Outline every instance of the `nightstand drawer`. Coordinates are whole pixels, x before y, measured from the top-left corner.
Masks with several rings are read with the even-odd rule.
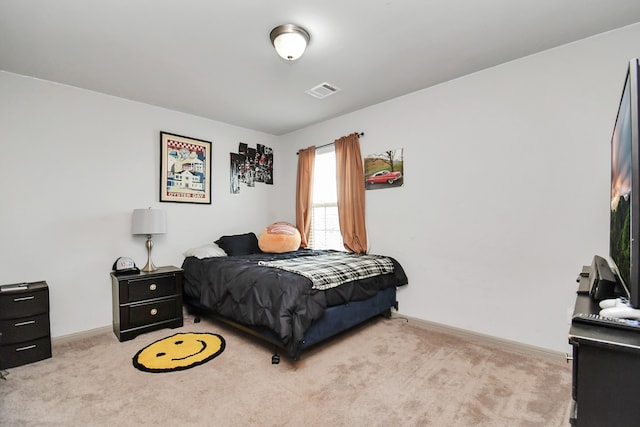
[[[14,343],[32,340],[38,338],[50,336],[50,326],[48,313],[33,316],[7,320],[0,320],[0,329],[1,337],[0,344],[4,345]]]
[[[49,302],[48,291],[47,287],[31,289],[31,284],[30,288],[24,291],[16,292],[3,292],[0,296],[0,307],[3,307],[0,311],[0,319],[10,319],[30,316],[35,314],[48,313],[49,309]]]
[[[175,275],[171,274],[140,279],[133,279],[121,282],[121,286],[125,288],[121,290],[121,298],[120,303],[125,303],[163,297],[167,296],[176,295],[178,292]]]
[[[159,300],[138,304],[134,304],[120,308],[125,311],[123,318],[128,318],[128,324],[121,325],[123,329],[134,328],[164,321],[174,319],[178,317],[182,318],[182,304],[181,299],[173,298]]]
[[[38,338],[40,339],[5,345],[0,345],[0,368],[3,369],[10,368],[23,365],[51,357],[51,342],[49,337]]]

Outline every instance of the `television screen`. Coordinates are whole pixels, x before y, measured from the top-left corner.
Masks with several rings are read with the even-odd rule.
[[[633,307],[640,308],[640,142],[638,138],[638,128],[640,124],[638,98],[638,81],[639,63],[637,59],[630,61],[611,142],[611,188],[610,211],[610,243],[609,254],[612,266]]]
[[[631,262],[631,211],[632,161],[630,110],[630,88],[628,76],[627,77],[611,142],[611,185],[610,240],[610,256],[622,281],[626,285],[630,284]]]

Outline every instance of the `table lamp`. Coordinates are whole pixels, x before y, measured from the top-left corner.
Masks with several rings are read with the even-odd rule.
[[[154,271],[158,269],[153,263],[151,257],[151,250],[153,246],[152,235],[157,234],[165,234],[167,229],[166,220],[166,212],[163,210],[149,208],[147,209],[134,209],[132,217],[132,226],[131,230],[133,235],[146,235],[147,237],[146,246],[148,254],[148,261],[141,271],[150,272]]]

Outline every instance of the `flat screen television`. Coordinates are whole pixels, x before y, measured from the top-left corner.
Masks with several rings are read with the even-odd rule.
[[[610,211],[610,241],[609,256],[612,268],[629,299],[630,304],[635,308],[640,308],[640,152],[639,129],[640,124],[639,81],[640,62],[638,58],[630,60],[611,142],[611,188]]]

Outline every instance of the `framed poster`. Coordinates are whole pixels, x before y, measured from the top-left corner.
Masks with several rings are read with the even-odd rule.
[[[369,155],[364,158],[365,190],[369,190],[398,187],[403,186],[404,181],[403,158],[403,149],[390,149],[383,152]]]
[[[160,140],[161,146],[160,153],[161,157],[160,168],[160,202],[175,202],[205,204],[211,204],[211,142],[164,132],[160,132]]]

